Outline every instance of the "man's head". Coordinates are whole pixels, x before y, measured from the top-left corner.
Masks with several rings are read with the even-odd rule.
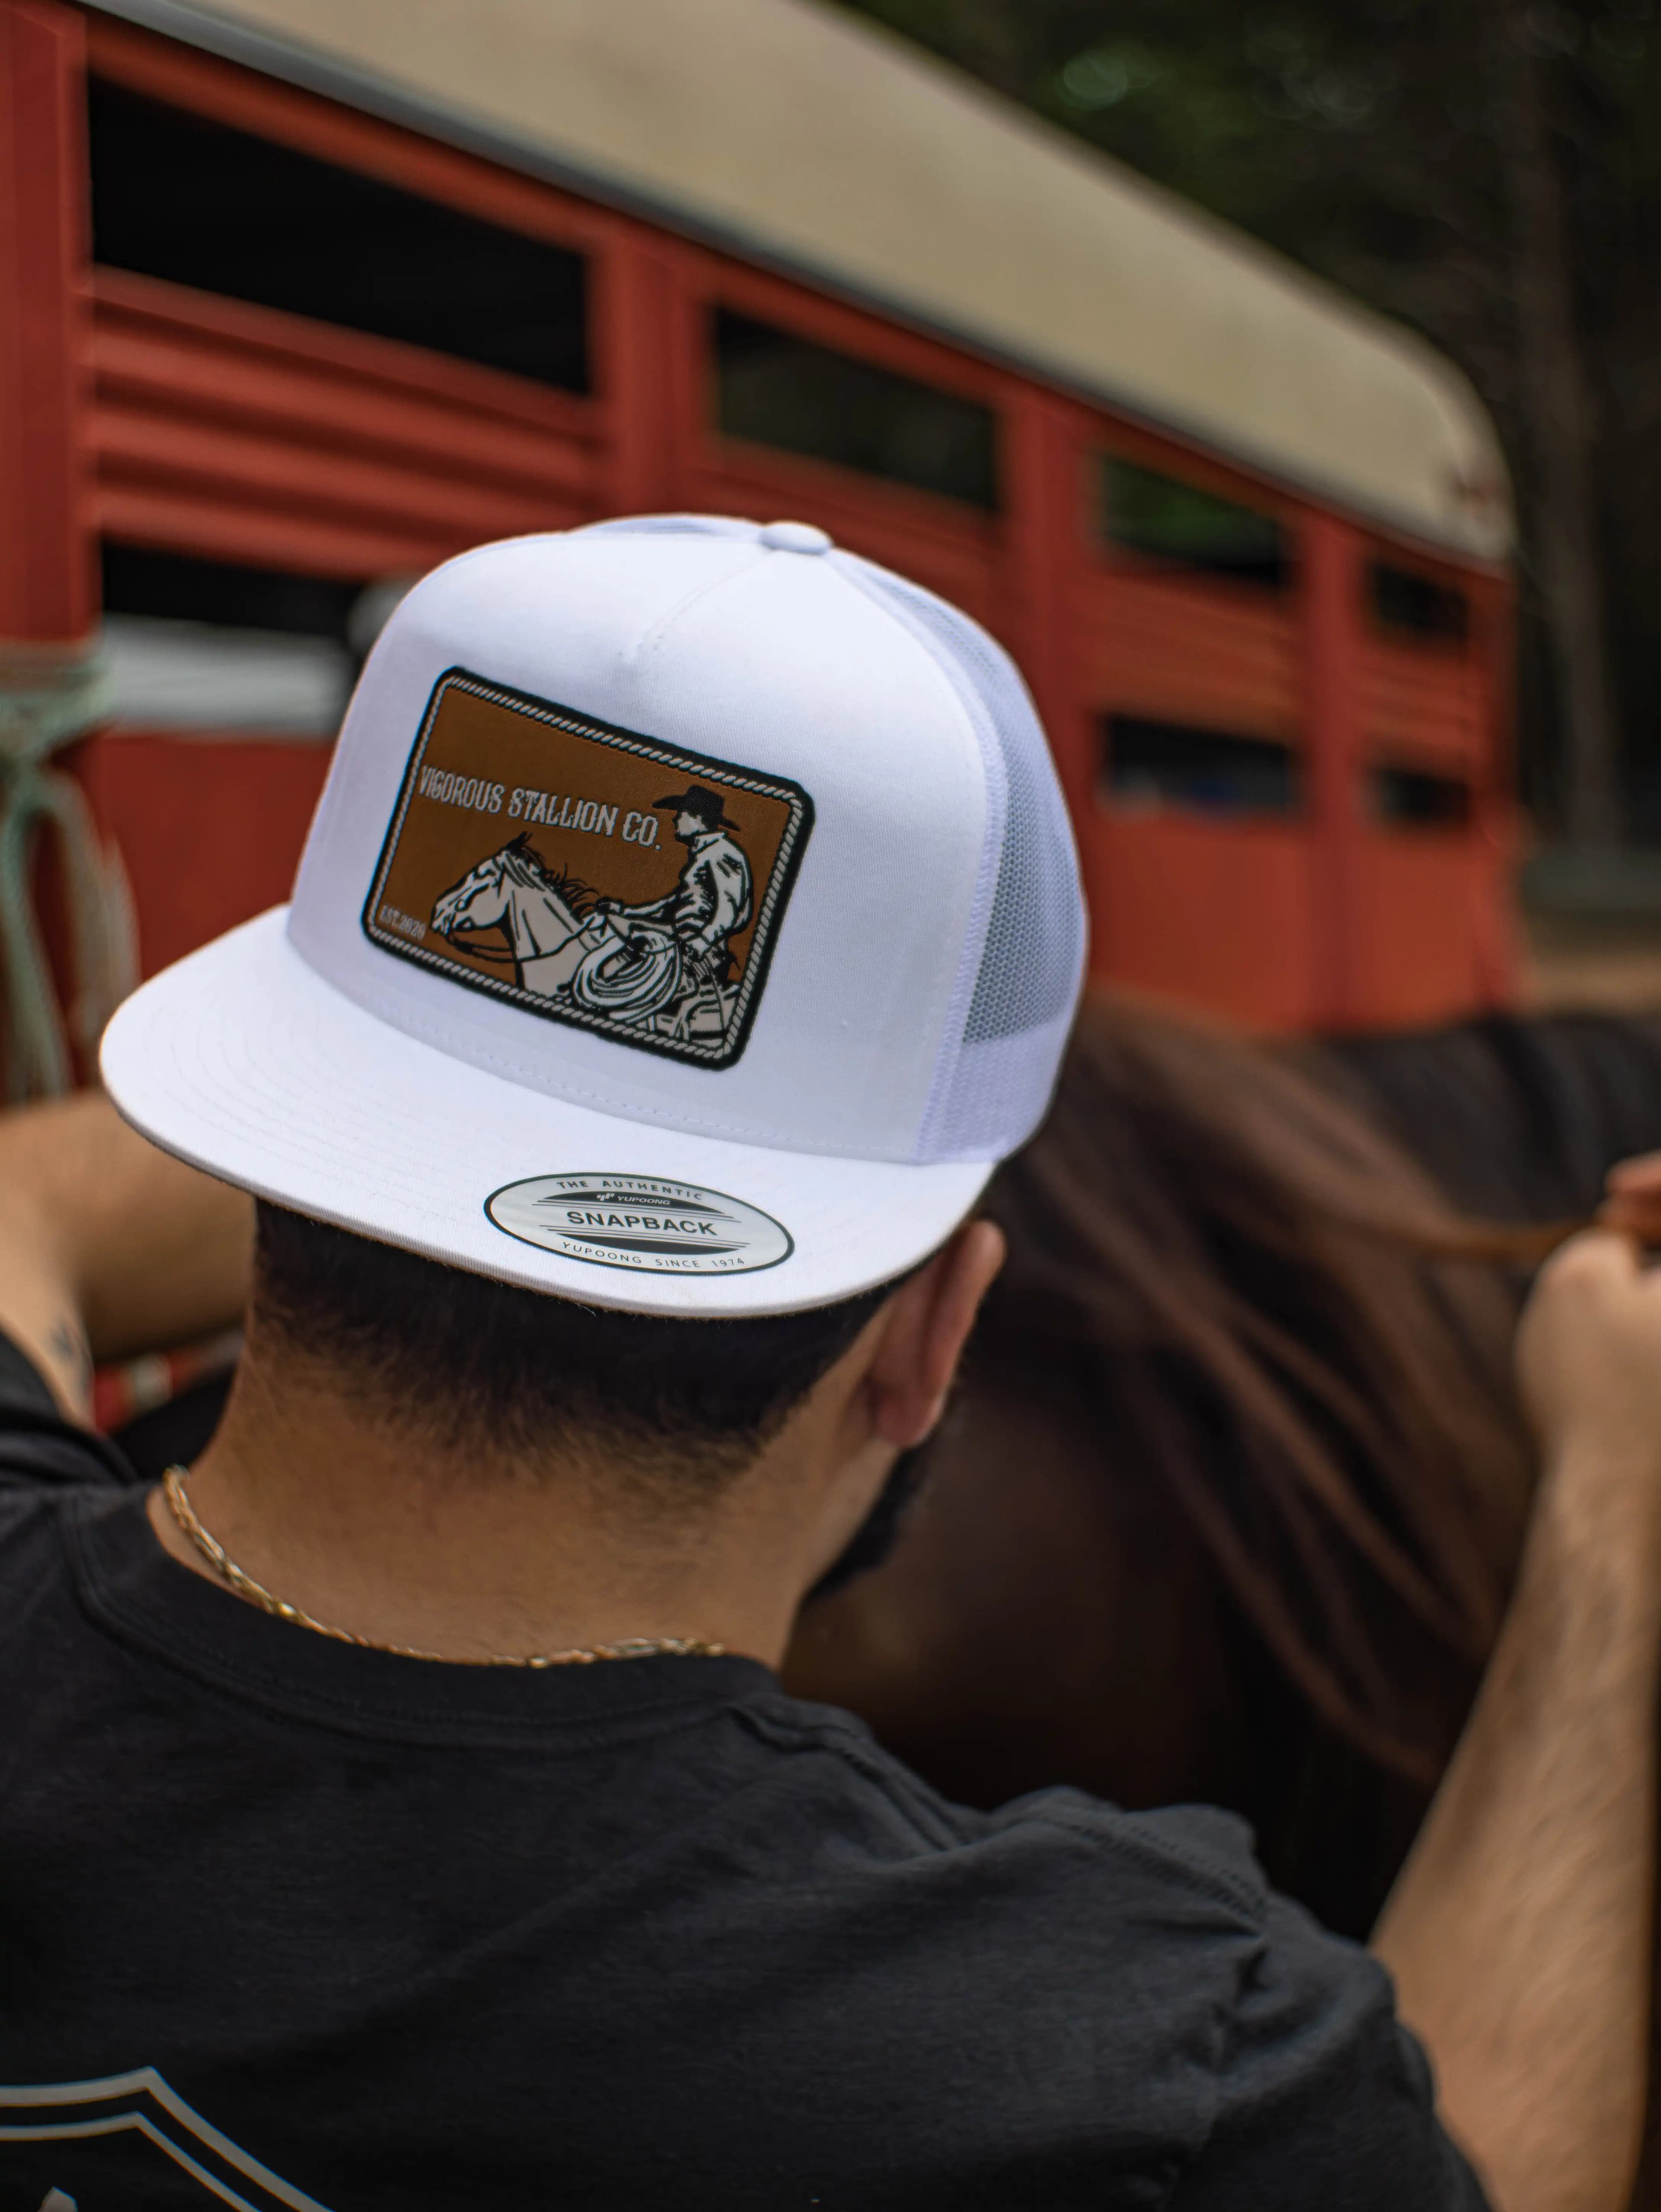
[[[720,794],[694,783],[684,793],[672,793],[654,802],[655,810],[672,810],[676,837],[690,844],[697,836],[728,826]]]
[[[1001,1258],[1001,1237],[987,1223],[973,1224],[900,1281],[798,1314],[694,1323],[605,1310],[489,1280],[263,1202],[259,1206],[251,1340],[268,1389],[304,1384],[348,1403],[362,1425],[409,1440],[479,1485],[514,1479],[551,1487],[584,1486],[633,1523],[670,1535],[696,1529],[772,1454],[783,1459],[777,1473],[814,1521],[801,1577],[803,1587],[824,1576],[861,1528],[901,1456],[922,1445],[937,1422],[975,1311]],[[879,1547],[867,1540],[858,1564],[873,1565]]]
[[[399,602],[361,676],[288,912],[265,916],[151,981],[119,1013],[104,1042],[106,1082],[126,1115],[164,1146],[287,1211],[267,1218],[255,1332],[443,1432],[524,1462],[551,1433],[647,1474],[670,1460],[720,1487],[790,1443],[847,1503],[929,1427],[996,1249],[991,1230],[960,1230],[997,1162],[1030,1135],[1047,1104],[1080,988],[1084,919],[1068,817],[1041,727],[1008,657],[965,617],[806,526],[655,518],[482,548],[435,571]],[[744,857],[745,943],[721,980],[694,977],[667,928],[618,934],[608,915],[734,894],[735,860],[690,884],[659,830],[666,813],[684,842],[727,832]],[[437,926],[447,890],[524,838],[497,921],[464,941]],[[341,1224],[348,1237],[284,1225],[289,1214]]]

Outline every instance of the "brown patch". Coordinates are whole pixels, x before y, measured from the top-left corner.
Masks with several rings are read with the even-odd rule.
[[[744,1048],[792,881],[812,824],[812,803],[799,786],[613,727],[453,669],[436,684],[413,748],[362,919],[366,933],[383,949],[548,1018],[707,1066],[730,1066]],[[698,829],[691,845],[676,836],[677,811],[658,802],[691,791],[707,794],[713,843]],[[700,937],[696,923],[711,913],[721,927]],[[665,902],[655,916],[629,912]]]

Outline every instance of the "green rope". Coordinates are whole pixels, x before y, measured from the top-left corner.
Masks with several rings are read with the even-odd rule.
[[[75,1049],[88,1055],[106,1018],[135,981],[132,918],[119,856],[105,850],[81,789],[67,775],[46,764],[54,752],[108,718],[108,684],[94,655],[9,644],[0,647],[0,984],[4,993],[7,1089],[12,1101],[67,1092],[76,1082]],[[36,841],[42,832],[54,832],[58,840],[75,957],[76,989],[66,1028],[31,895],[31,871]]]

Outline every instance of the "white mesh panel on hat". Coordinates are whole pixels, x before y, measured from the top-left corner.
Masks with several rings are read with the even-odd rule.
[[[946,1043],[915,1157],[921,1162],[1003,1158],[1033,1133],[1047,1108],[1080,988],[1086,946],[1084,908],[1071,828],[1041,723],[1014,663],[977,624],[938,597],[855,556],[833,556],[844,574],[883,602],[919,636],[964,696],[983,745],[996,749],[988,763],[989,781],[1004,788],[1001,841],[989,860],[995,873],[983,942],[965,949],[974,965],[960,1031]]]
[[[987,775],[988,824],[985,878],[964,951],[953,1008],[913,1157],[918,1164],[1001,1159],[1031,1135],[1047,1109],[1080,989],[1086,948],[1085,915],[1071,826],[1037,711],[1013,659],[976,623],[936,595],[860,556],[837,550],[826,556],[841,574],[900,622],[940,667],[962,701],[982,749]],[[585,526],[591,532],[762,538],[759,526],[742,519],[682,514],[623,518]]]

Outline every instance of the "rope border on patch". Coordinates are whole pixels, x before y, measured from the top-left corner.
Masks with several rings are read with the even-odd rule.
[[[504,1001],[543,1019],[588,1030],[620,1045],[686,1064],[721,1069],[735,1065],[745,1046],[770,963],[776,935],[814,821],[812,799],[800,785],[613,726],[453,666],[435,682],[404,772],[399,794],[360,918],[363,933],[377,948],[422,966],[449,981]],[[453,690],[569,734],[652,761],[677,774],[687,774],[782,803],[788,808],[788,821],[757,908],[751,943],[727,1035],[715,1043],[636,1033],[577,1006],[553,1004],[506,978],[469,970],[378,922],[379,910],[441,706]]]

